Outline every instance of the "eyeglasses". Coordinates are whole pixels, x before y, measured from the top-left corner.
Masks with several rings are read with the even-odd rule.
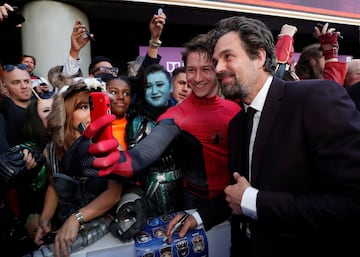
[[[13,64],[4,65],[3,67],[4,71],[10,72],[14,70],[16,66],[19,69],[23,70],[27,70],[27,65],[25,64],[19,63],[21,64],[11,65]]]
[[[102,66],[98,67],[95,71],[95,72],[106,73],[110,73],[116,75],[118,74],[119,68],[115,67],[109,67]]]

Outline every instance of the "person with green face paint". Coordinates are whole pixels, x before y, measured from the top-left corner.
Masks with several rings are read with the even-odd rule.
[[[127,127],[126,133],[128,149],[132,148],[150,133],[152,128],[155,126],[157,118],[173,105],[170,100],[170,95],[173,89],[169,72],[161,65],[157,64],[152,64],[144,71],[142,87],[139,88],[138,97],[138,101],[136,107],[137,112],[135,118],[130,118]],[[141,186],[145,192],[145,196],[148,204],[147,209],[147,216],[156,216],[182,210],[183,209],[182,198],[182,171],[180,167],[179,162],[175,159],[172,144],[169,147],[156,162],[148,167],[146,172],[139,178]]]

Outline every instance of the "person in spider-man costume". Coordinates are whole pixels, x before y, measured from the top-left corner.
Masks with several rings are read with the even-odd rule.
[[[117,144],[113,139],[92,144],[91,139],[114,119],[111,115],[105,116],[91,124],[86,130],[83,135],[74,146],[68,157],[69,162],[88,176],[106,176],[135,177],[145,168],[157,160],[170,144],[174,144],[176,158],[182,161],[184,166],[184,208],[197,208],[207,203],[221,192],[230,182],[230,176],[228,172],[228,123],[240,110],[239,105],[233,102],[219,97],[216,76],[211,59],[211,55],[207,43],[207,35],[200,35],[189,42],[184,48],[183,57],[188,82],[192,89],[192,94],[180,104],[170,108],[157,119],[157,124],[147,136],[133,148],[127,151],[115,151]]]

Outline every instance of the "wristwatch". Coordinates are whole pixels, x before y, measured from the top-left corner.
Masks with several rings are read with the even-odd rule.
[[[149,46],[153,48],[159,48],[161,46],[162,42],[163,41],[157,40],[158,41],[149,40]]]
[[[83,227],[85,223],[82,213],[79,211],[78,210],[75,214],[76,218],[80,225],[80,229],[81,228]]]

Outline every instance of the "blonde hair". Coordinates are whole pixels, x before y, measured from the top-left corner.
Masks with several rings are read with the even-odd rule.
[[[77,134],[74,128],[73,124],[72,115],[75,110],[80,102],[88,102],[89,91],[85,83],[81,82],[69,86],[67,90],[63,94],[55,94],[51,112],[48,117],[48,128],[54,142],[57,155],[62,156],[64,152],[68,149],[77,138]]]
[[[55,144],[55,149],[57,156],[61,157],[66,150],[72,145],[78,136],[78,132],[73,123],[72,114],[79,106],[80,103],[89,103],[89,95],[90,91],[104,91],[104,85],[95,79],[75,78],[70,85],[62,86],[55,95],[52,106],[52,110],[47,118],[49,131]]]

